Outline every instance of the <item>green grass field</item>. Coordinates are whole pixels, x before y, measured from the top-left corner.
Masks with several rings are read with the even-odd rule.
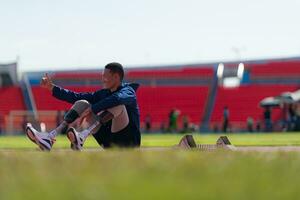
[[[65,137],[59,137],[52,152],[43,152],[37,151],[35,146],[24,137],[0,137],[0,199],[116,199],[298,199],[300,194],[298,187],[300,181],[298,175],[300,171],[300,152],[236,152],[224,151],[210,152],[188,151],[173,149],[141,151],[135,149],[123,150],[117,149],[101,151],[89,151],[75,152],[68,150],[62,150],[63,147],[67,149],[69,145]],[[237,134],[229,135],[230,140],[237,146],[252,145],[300,145],[300,134],[281,134]],[[177,144],[182,135],[143,135],[143,141],[142,146],[146,147],[167,146]],[[194,135],[198,143],[214,143],[219,135]],[[98,145],[90,138],[86,144],[87,148],[94,148]]]
[[[234,145],[239,146],[275,146],[296,145],[300,145],[300,133],[275,133],[271,134],[229,134],[228,136],[230,140]],[[142,147],[164,147],[176,145],[179,141],[183,135],[179,134],[142,134]],[[0,149],[32,149],[36,147],[35,145],[28,140],[26,136],[4,136],[0,138]],[[217,139],[220,135],[214,134],[193,134],[194,137],[197,143],[208,144],[214,144]],[[66,136],[59,136],[55,144],[54,148],[69,148],[69,143]],[[95,148],[99,147],[98,145],[92,137],[90,137],[85,144],[85,148]]]

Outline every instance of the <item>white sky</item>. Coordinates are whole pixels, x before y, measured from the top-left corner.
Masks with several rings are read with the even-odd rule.
[[[300,0],[286,0],[282,1],[266,0],[147,0],[46,0],[0,0],[0,64],[17,59],[17,54],[20,58],[20,71],[26,71],[56,69],[75,69],[87,67],[101,67],[112,61],[117,61],[126,66],[143,66],[190,63],[200,63],[210,61],[245,59],[272,58],[295,56],[300,56]]]

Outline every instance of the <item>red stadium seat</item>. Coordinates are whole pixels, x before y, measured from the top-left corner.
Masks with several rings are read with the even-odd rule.
[[[209,78],[213,77],[213,75],[214,71],[212,67],[208,67],[204,68],[204,67],[199,68],[193,67],[195,68],[189,67],[184,67],[186,68],[170,69],[164,69],[146,70],[148,69],[140,70],[133,70],[128,72],[126,76],[129,79],[139,79],[159,78],[157,79],[164,78],[175,78],[186,79],[199,77],[202,78]]]
[[[83,72],[77,71],[79,72],[58,72],[52,75],[52,78],[55,79],[67,80],[70,79],[88,79],[92,80],[95,79],[100,80],[101,78],[101,73],[100,71],[96,73],[92,72]]]
[[[8,116],[11,111],[18,110],[26,110],[26,106],[25,105],[23,96],[21,88],[17,86],[9,86],[11,87],[6,87],[0,88],[0,125],[1,129],[4,129],[4,127],[8,120]]]
[[[300,73],[300,61],[284,61],[280,62],[269,62],[261,64],[252,64],[247,67],[251,70],[251,77],[254,78],[270,78],[295,77],[299,77]]]
[[[217,93],[216,100],[210,122],[215,123],[221,123],[223,116],[223,107],[228,106],[230,112],[230,116],[229,118],[232,123],[241,123],[245,124],[248,117],[251,117],[255,120],[263,120],[263,109],[259,107],[259,102],[266,97],[271,96],[275,96],[279,95],[283,92],[290,91],[294,91],[298,89],[298,86],[286,85],[248,85],[244,86],[237,87],[232,89],[228,88],[219,87]],[[281,109],[273,109],[272,114],[274,120],[280,118],[281,113]]]
[[[185,115],[189,115],[190,122],[194,123],[198,125],[199,124],[204,111],[208,95],[209,87],[207,86],[170,86],[148,87],[143,86],[139,88],[137,95],[140,107],[141,115],[141,121],[144,121],[147,114],[150,114],[152,121],[152,125],[157,128],[158,128],[163,120],[167,126],[168,120],[168,116],[171,109],[175,108],[181,110],[181,116]]]
[[[6,115],[9,114],[10,111],[15,110],[24,110],[26,109],[25,104],[23,98],[24,100],[22,93],[21,88],[17,86],[12,86],[8,87],[0,88],[0,107],[1,113],[2,115]]]
[[[50,91],[46,89],[39,86],[32,86],[32,90],[37,109],[38,110],[68,110],[71,106],[70,104],[56,99],[53,97]],[[100,87],[96,87],[90,86],[91,87],[81,86],[77,86],[75,87],[65,87],[68,89],[78,92],[92,92],[100,89]]]

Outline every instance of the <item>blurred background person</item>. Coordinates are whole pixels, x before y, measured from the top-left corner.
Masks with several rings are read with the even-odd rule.
[[[151,132],[151,118],[150,114],[147,114],[145,118],[145,132],[147,133]]]
[[[223,112],[223,132],[227,133],[226,132],[228,131],[229,121],[229,110],[228,106],[225,106]]]
[[[271,109],[270,107],[266,107],[264,113],[265,130],[267,132],[271,132],[272,130],[272,124],[271,113]]]

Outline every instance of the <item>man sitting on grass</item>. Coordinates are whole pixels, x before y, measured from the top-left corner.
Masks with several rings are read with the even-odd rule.
[[[37,144],[42,150],[51,150],[56,136],[60,133],[75,121],[84,119],[88,122],[89,126],[88,128],[80,132],[76,131],[72,126],[67,131],[67,136],[71,143],[71,148],[74,150],[81,150],[86,139],[89,135],[93,135],[99,145],[105,148],[114,146],[119,147],[139,147],[141,140],[139,117],[139,110],[135,92],[138,88],[138,84],[134,84],[123,83],[124,73],[123,66],[118,63],[108,63],[105,67],[102,77],[103,85],[103,89],[92,93],[78,93],[64,89],[53,84],[51,78],[46,74],[42,79],[41,86],[50,90],[55,98],[74,104],[64,117],[64,121],[55,129],[48,133],[39,132],[33,128],[31,124],[27,124],[26,129],[26,133],[30,140]]]

